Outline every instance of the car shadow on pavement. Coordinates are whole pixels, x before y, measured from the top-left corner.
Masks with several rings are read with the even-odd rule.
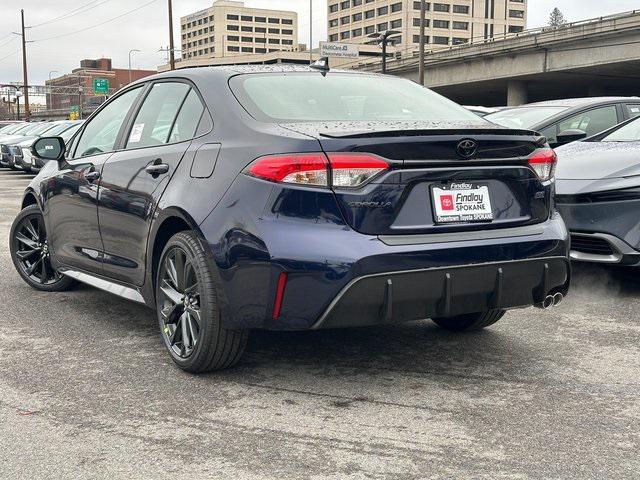
[[[608,295],[606,296],[618,295],[623,298],[634,297],[640,295],[640,267],[623,267],[606,265],[583,263],[573,263],[572,268],[572,280],[571,293],[579,294],[584,293]]]

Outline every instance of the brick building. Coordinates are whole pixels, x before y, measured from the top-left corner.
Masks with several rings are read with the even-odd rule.
[[[113,68],[111,59],[107,58],[99,59],[85,59],[80,62],[80,68],[74,69],[71,73],[45,81],[45,85],[50,88],[51,95],[47,95],[47,110],[62,109],[69,110],[80,105],[84,108],[98,105],[104,102],[104,96],[94,94],[92,81],[96,78],[109,80],[109,94],[112,94],[129,83],[129,77],[131,73],[131,82],[156,73],[154,70],[133,70]]]

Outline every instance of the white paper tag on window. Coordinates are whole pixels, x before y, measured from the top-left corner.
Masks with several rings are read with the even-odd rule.
[[[129,143],[136,143],[140,142],[144,128],[145,124],[143,123],[139,123],[141,124],[135,124],[132,129],[130,135],[129,139]]]

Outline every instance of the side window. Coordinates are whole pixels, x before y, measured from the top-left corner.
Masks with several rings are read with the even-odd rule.
[[[154,146],[165,144],[169,142],[169,134],[179,109],[183,102],[190,88],[187,84],[175,82],[162,82],[154,85],[144,101],[136,117],[128,137],[126,148],[136,148]]]
[[[75,150],[74,158],[78,158],[99,153],[113,151],[117,137],[123,122],[131,107],[142,90],[142,86],[121,94],[107,105],[93,118],[87,123],[79,139],[75,142],[77,146]]]
[[[634,118],[638,116],[640,116],[640,104],[626,104],[625,107],[627,111],[627,114],[628,118]]]
[[[575,129],[581,130],[587,133],[587,136],[591,136],[601,132],[618,124],[617,110],[615,104],[610,106],[602,107],[586,111],[564,120],[559,123],[558,132],[561,133],[566,130]]]
[[[196,92],[192,89],[184,102],[177,117],[169,139],[169,143],[182,141],[190,139],[194,137],[204,110],[202,103]]]
[[[545,136],[550,144],[555,144],[557,141],[557,130],[558,124],[556,123],[540,131],[541,135]]]

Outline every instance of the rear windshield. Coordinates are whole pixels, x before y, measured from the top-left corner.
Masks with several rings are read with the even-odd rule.
[[[409,80],[400,78],[372,75],[341,73],[335,72],[323,76],[319,73],[288,73],[243,75],[232,78],[230,84],[234,94],[251,115],[260,120],[280,123],[314,121],[461,121],[477,123],[484,123],[479,117],[453,102]]]
[[[521,107],[502,110],[485,116],[485,119],[496,124],[511,128],[530,129],[559,113],[565,111],[569,107]]]

